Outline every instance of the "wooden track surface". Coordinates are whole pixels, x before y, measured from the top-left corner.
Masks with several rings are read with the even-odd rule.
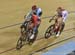
[[[42,21],[41,25],[39,29],[39,34],[37,39],[38,39],[40,40],[36,40],[33,44],[34,45],[29,46],[29,45],[22,46],[24,47],[22,49],[18,51],[15,49],[16,43],[20,35],[20,25],[19,25],[12,27],[4,29],[0,29],[0,55],[27,55],[35,51],[41,49],[39,48],[46,47],[48,45],[63,39],[73,36],[75,36],[75,29],[71,29],[74,28],[75,28],[75,13],[71,13],[73,14],[69,14],[68,18],[66,22],[66,25],[64,30],[68,30],[63,32],[62,33],[59,38],[55,39],[57,38],[52,37],[47,40],[43,38],[45,32],[49,25],[50,25],[54,22],[50,23],[48,22],[49,20],[48,18],[44,19],[42,19]],[[61,6],[68,10],[69,11],[74,11],[75,9],[75,0],[47,0],[49,1],[45,0],[34,0],[36,1],[32,0],[0,0],[0,27],[2,27],[14,24],[23,22],[24,20],[23,18],[25,14],[29,11],[32,5],[35,4],[42,8],[43,12],[43,13],[42,17],[49,16],[50,16],[54,15],[57,8],[57,7]],[[48,48],[50,49],[54,48],[52,47]],[[38,55],[40,55],[39,53]],[[70,29],[72,30],[69,30]]]

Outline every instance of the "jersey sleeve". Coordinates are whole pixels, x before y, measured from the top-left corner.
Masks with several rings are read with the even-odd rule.
[[[38,17],[41,11],[42,12],[41,8],[39,8],[38,7],[37,12]]]
[[[67,11],[63,11],[62,14],[63,21],[64,23],[67,18],[68,14],[68,12]]]
[[[26,16],[26,20],[31,18],[32,14],[31,16],[32,12],[31,10],[30,12],[28,12]]]

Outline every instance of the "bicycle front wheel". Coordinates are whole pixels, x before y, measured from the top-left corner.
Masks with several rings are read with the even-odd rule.
[[[21,37],[20,37],[17,42],[16,49],[19,50],[22,46],[23,41]]]
[[[54,31],[53,32],[54,28],[54,24],[50,26],[49,26],[45,33],[45,37],[46,39],[52,36],[52,34]]]

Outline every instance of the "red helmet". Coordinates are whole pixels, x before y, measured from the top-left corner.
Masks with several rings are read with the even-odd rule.
[[[32,6],[32,10],[34,10],[38,7],[35,5],[34,5]]]

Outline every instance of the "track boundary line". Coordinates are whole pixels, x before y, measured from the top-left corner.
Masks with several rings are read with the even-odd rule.
[[[12,47],[12,48],[5,50],[1,52],[0,53],[1,54],[5,53],[12,50],[16,49],[16,47]],[[75,29],[75,28],[72,28],[68,29],[62,31],[64,32],[70,30]],[[39,38],[35,41],[37,41],[44,38],[45,37],[40,37],[42,38]],[[30,53],[33,54],[35,53]],[[36,52],[37,52],[37,51],[36,50]]]
[[[22,24],[23,23],[16,23],[18,24],[7,25],[9,26],[0,27],[0,29],[3,29],[11,27]]]
[[[30,55],[32,55],[36,53],[44,50],[49,47],[56,45],[62,42],[67,41],[73,38],[75,38],[75,36],[71,36],[73,37],[66,38],[57,42],[50,44],[47,46],[35,51],[29,54]]]
[[[13,24],[8,26],[0,27],[0,29],[3,29],[11,27],[22,24],[23,23],[15,23],[17,24]],[[11,48],[6,50],[5,50],[1,52],[0,53],[1,54],[3,54],[4,53],[12,50],[16,48],[14,47]],[[71,28],[66,30],[65,30],[62,32],[67,31],[73,29],[75,29],[75,28]],[[48,16],[46,17],[41,17],[44,18],[49,18],[54,16]],[[69,14],[71,13],[75,13],[75,11],[70,11]],[[36,40],[42,39],[43,38],[40,38]],[[37,52],[39,51],[34,51]],[[69,37],[68,39],[70,39]],[[52,46],[51,44],[50,46]],[[34,54],[33,52],[32,54]],[[74,35],[74,37],[75,37],[75,36]],[[62,41],[61,40],[61,42],[62,42]],[[46,48],[47,48],[47,47],[46,46]]]
[[[11,27],[22,24],[23,23],[17,23],[15,24],[9,25],[2,27],[0,27],[0,29],[3,29]],[[41,17],[44,18],[49,18],[54,16],[48,16],[46,17]]]
[[[62,31],[64,32],[74,29],[75,29],[75,27],[74,28],[70,28]],[[43,39],[45,37],[40,37],[42,38],[38,38],[37,40]],[[41,34],[41,36],[42,36],[42,35]]]
[[[3,54],[4,53],[15,49],[15,47],[8,49],[4,51],[0,52],[0,54]]]
[[[15,23],[17,24],[7,25],[9,26],[0,27],[0,29],[3,29],[11,27],[22,24],[23,23]],[[55,16],[55,15],[52,16],[42,17],[42,19],[49,18],[51,18]],[[75,11],[69,11],[68,13],[70,14],[71,13],[75,13]]]

